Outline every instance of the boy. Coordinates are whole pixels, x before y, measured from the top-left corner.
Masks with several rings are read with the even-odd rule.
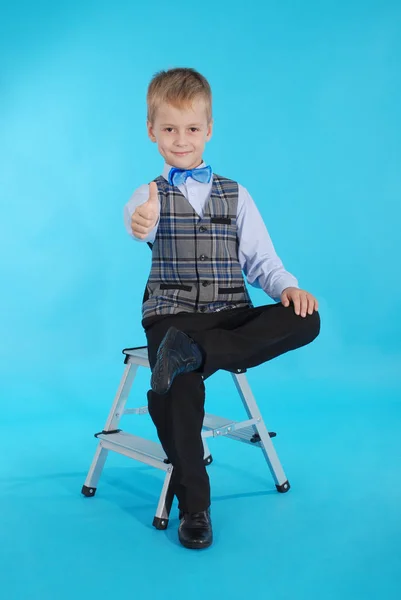
[[[149,358],[152,374],[148,401],[149,411],[164,450],[174,468],[171,483],[179,504],[179,540],[187,548],[206,548],[212,544],[212,528],[210,516],[210,485],[203,459],[201,432],[204,414],[205,389],[204,380],[219,369],[232,370],[253,367],[286,352],[310,343],[321,331],[317,300],[309,293],[300,289],[294,276],[287,272],[276,253],[261,217],[247,190],[234,181],[215,174],[202,160],[205,144],[211,139],[213,125],[210,87],[206,79],[194,69],[179,68],[157,73],[149,85],[147,96],[147,127],[149,137],[165,160],[163,175],[137,189],[124,209],[125,225],[132,238],[152,244],[152,264],[142,307],[142,323],[147,337]],[[250,284],[261,288],[278,303],[254,308],[248,294],[242,272]]]

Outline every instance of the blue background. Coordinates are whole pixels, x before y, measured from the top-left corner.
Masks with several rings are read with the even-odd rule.
[[[92,2],[0,2],[0,187],[2,226],[0,261],[1,293],[0,389],[2,436],[0,513],[6,518],[1,534],[2,588],[9,600],[83,597],[92,592],[181,596],[217,598],[258,592],[278,598],[399,598],[401,582],[400,532],[401,319],[400,315],[401,7],[398,1],[220,2]],[[289,494],[279,496],[261,458],[251,449],[219,440],[212,446],[215,462],[211,467],[216,543],[204,554],[191,553],[176,545],[176,513],[166,534],[150,528],[160,486],[160,474],[121,457],[109,456],[96,499],[87,501],[79,493],[96,446],[92,433],[102,428],[123,370],[121,349],[145,342],[140,322],[140,306],[151,257],[147,247],[130,239],[123,226],[123,207],[135,188],[161,173],[163,161],[146,136],[146,87],[155,71],[180,66],[194,67],[207,77],[213,89],[215,130],[204,157],[217,173],[236,179],[250,191],[264,218],[276,248],[285,265],[320,302],[322,333],[313,344],[249,372],[249,379],[268,426],[280,433],[275,444],[293,487]],[[208,386],[208,410],[234,418],[242,411],[225,373],[216,374]],[[139,378],[135,405],[144,403],[148,373]],[[131,430],[155,434],[146,416],[139,424],[131,420]],[[270,300],[261,290],[251,290],[256,305]]]

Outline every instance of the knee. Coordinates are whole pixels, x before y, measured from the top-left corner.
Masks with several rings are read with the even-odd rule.
[[[191,372],[178,375],[174,380],[171,387],[171,397],[180,402],[188,403],[188,401],[194,401],[203,400],[205,392],[205,387],[202,375],[198,372]]]
[[[151,390],[150,389],[147,393],[147,399],[148,411],[152,419],[154,415],[157,416],[157,415],[163,407],[162,397],[157,394]]]
[[[166,419],[169,408],[171,401],[170,390],[167,394],[161,395],[156,393],[152,390],[147,391],[147,402],[148,412],[152,419],[154,423],[163,423]]]
[[[185,373],[177,376],[174,380],[171,387],[171,401],[172,411],[177,421],[182,418],[186,419],[188,415],[191,417],[199,414],[204,410],[205,396],[205,388],[202,377],[199,373]]]
[[[321,323],[319,311],[315,311],[311,314],[308,314],[304,317],[297,316],[298,324],[300,328],[300,335],[302,336],[302,340],[305,345],[311,342],[316,339],[320,332]]]

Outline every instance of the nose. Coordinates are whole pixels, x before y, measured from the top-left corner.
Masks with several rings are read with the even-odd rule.
[[[185,132],[178,132],[175,142],[176,142],[176,146],[182,147],[186,147],[187,146],[187,142]]]

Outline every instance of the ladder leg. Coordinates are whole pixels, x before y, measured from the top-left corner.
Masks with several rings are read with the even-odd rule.
[[[134,380],[139,366],[136,364],[128,363],[125,368],[107,420],[104,429],[106,432],[117,430],[120,419],[124,412],[125,406]]]
[[[98,446],[84,484],[81,491],[82,494],[88,497],[92,497],[95,495],[98,481],[102,472],[104,465],[108,455],[108,450],[102,447],[101,441]]]
[[[290,489],[290,485],[287,479],[276,452],[268,431],[264,422],[248,382],[245,374],[232,373],[233,379],[244,406],[249,418],[257,419],[259,421],[254,426],[260,437],[262,451],[279,492],[286,492]]]
[[[174,497],[170,484],[173,470],[173,466],[171,464],[166,474],[157,509],[153,522],[153,526],[157,529],[161,530],[167,528],[172,504]],[[202,437],[204,452],[204,460],[206,466],[212,463],[212,458],[206,439]]]
[[[174,496],[171,489],[170,483],[173,470],[173,466],[170,466],[166,473],[160,497],[155,516],[153,520],[153,526],[159,530],[163,530],[167,528],[169,519],[169,516]]]
[[[204,451],[204,461],[205,465],[207,465],[211,464],[213,460],[205,437],[202,436],[203,445]]]
[[[116,394],[108,417],[104,429],[102,433],[109,433],[116,430],[122,415],[123,415],[125,406],[139,365],[128,363],[125,368]],[[108,455],[108,450],[102,447],[102,441],[98,446],[90,468],[84,484],[81,490],[82,494],[89,497],[94,496],[96,492],[98,482]]]

